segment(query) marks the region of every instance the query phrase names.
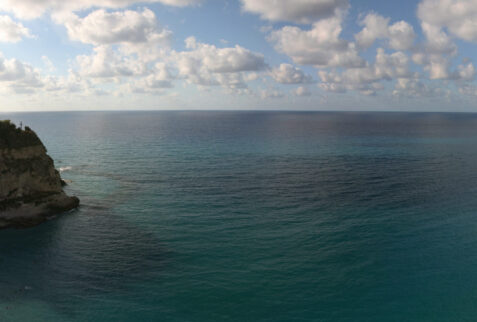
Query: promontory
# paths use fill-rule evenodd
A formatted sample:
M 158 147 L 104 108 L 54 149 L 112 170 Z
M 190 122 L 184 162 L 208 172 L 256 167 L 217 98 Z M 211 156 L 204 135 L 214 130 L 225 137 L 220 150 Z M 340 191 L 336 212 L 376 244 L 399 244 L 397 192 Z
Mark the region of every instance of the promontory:
M 8 121 L 0 121 L 0 228 L 14 227 L 19 228 L 34 226 L 43 222 L 61 213 L 77 208 L 79 204 L 79 198 L 67 196 L 62 187 L 62 182 L 59 172 L 55 169 L 53 160 L 48 155 L 45 147 L 34 131 L 27 127 L 23 129 Z

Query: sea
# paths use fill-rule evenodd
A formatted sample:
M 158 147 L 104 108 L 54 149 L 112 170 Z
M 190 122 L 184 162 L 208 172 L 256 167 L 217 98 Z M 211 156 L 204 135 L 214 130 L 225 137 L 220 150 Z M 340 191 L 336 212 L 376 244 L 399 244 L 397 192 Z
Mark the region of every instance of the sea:
M 71 112 L 1 113 L 0 118 L 30 126 L 40 137 L 68 185 L 65 191 L 82 199 L 80 208 L 34 228 L 0 230 L 0 321 L 410 321 L 476 321 L 477 314 L 477 114 L 429 113 L 220 111 L 129 111 L 125 112 Z

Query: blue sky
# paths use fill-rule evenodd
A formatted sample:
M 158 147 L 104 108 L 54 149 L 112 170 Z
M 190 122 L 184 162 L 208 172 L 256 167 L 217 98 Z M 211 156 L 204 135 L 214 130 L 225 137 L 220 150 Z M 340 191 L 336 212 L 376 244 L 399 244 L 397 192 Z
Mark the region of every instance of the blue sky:
M 169 109 L 241 109 L 435 111 L 477 111 L 474 61 L 477 39 L 477 0 L 365 1 L 343 0 L 149 0 L 144 2 L 132 0 L 79 0 L 72 2 L 56 0 L 0 0 L 0 106 L 3 111 L 49 110 Z

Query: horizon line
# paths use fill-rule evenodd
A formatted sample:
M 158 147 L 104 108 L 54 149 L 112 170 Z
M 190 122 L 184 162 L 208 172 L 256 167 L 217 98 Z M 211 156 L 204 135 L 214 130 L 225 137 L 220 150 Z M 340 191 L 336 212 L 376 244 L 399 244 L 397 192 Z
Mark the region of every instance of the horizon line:
M 0 111 L 0 114 L 27 113 L 57 113 L 80 112 L 288 112 L 311 113 L 389 113 L 413 113 L 417 114 L 430 113 L 465 114 L 476 114 L 477 111 L 445 111 L 431 110 L 427 111 L 405 110 L 328 110 L 284 109 L 94 109 L 88 110 L 75 109 L 71 110 L 14 110 Z

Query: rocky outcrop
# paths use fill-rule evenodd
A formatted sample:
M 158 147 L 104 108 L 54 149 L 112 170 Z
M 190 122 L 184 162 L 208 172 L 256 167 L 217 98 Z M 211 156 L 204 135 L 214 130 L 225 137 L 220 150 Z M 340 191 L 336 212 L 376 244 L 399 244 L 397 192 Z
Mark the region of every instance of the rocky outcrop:
M 53 160 L 47 154 L 47 150 L 38 137 L 28 126 L 23 130 L 8 121 L 0 121 L 0 228 L 13 227 L 28 227 L 36 225 L 58 214 L 78 207 L 79 199 L 75 197 L 70 197 L 65 194 L 62 188 L 62 182 L 59 172 L 55 169 Z

